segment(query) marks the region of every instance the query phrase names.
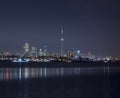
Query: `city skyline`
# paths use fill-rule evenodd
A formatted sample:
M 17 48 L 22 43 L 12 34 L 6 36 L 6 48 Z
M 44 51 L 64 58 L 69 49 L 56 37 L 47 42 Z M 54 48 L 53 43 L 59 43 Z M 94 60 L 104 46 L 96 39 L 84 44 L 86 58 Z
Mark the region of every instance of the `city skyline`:
M 64 49 L 65 51 L 70 50 L 79 50 L 83 53 L 90 51 L 95 54 L 99 56 L 120 56 L 120 48 L 119 44 L 120 40 L 119 38 L 120 34 L 120 28 L 119 30 L 120 22 L 120 15 L 119 11 L 120 9 L 119 4 L 120 6 L 120 1 L 116 0 L 109 0 L 103 1 L 105 0 L 99 1 L 91 0 L 90 2 L 86 0 L 87 1 L 81 0 L 82 1 L 76 0 L 65 0 L 57 1 L 53 0 L 49 1 L 47 0 L 45 1 L 6 1 L 8 2 L 2 1 L 0 3 L 0 10 L 1 14 L 0 19 L 0 51 L 8 51 L 17 52 L 22 51 L 22 47 L 25 42 L 29 43 L 30 45 L 35 46 L 39 48 L 44 47 L 44 45 L 47 45 L 48 50 L 52 52 L 59 52 L 60 54 L 60 43 L 61 29 L 61 25 L 63 26 L 64 30 Z

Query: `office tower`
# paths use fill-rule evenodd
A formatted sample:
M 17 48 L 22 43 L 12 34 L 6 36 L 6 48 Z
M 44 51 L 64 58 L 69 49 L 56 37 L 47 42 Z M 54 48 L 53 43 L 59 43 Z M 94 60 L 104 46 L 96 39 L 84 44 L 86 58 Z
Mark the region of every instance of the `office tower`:
M 77 50 L 76 57 L 77 58 L 81 57 L 80 56 L 80 50 Z
M 67 58 L 73 58 L 74 56 L 74 52 L 72 51 L 68 51 L 67 54 Z
M 31 47 L 31 56 L 37 56 L 37 48 L 35 47 Z
M 39 56 L 43 56 L 43 52 L 42 49 L 39 49 Z
M 44 45 L 43 56 L 47 56 L 47 47 L 48 46 Z
M 28 56 L 29 54 L 29 44 L 27 43 L 25 43 L 24 47 L 23 45 L 24 51 L 24 55 Z

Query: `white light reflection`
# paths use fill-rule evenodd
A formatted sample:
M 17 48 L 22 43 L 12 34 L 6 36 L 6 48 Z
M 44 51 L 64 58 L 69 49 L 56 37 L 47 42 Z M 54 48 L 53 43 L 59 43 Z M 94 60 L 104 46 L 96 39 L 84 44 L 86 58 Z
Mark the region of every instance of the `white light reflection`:
M 22 77 L 21 72 L 21 68 L 19 68 L 19 80 L 21 80 L 21 75 Z
M 64 71 L 62 67 L 61 69 L 61 76 L 65 75 L 64 74 Z
M 44 69 L 44 77 L 48 76 L 47 75 L 47 72 L 45 67 Z
M 25 78 L 28 78 L 28 68 L 25 68 Z
M 0 68 L 0 80 L 7 80 L 5 81 L 17 79 L 22 80 L 20 79 L 36 78 L 51 77 L 57 77 L 72 76 L 88 75 L 96 74 L 105 73 L 103 74 L 108 73 L 109 73 L 109 71 L 113 73 L 116 73 L 120 71 L 120 68 L 116 67 L 115 69 L 115 67 L 110 69 L 110 67 L 108 66 L 104 67 L 99 67 L 89 68 L 81 67 L 83 68 L 78 67 L 70 68 L 69 67 L 65 68 L 62 67 L 58 68 L 40 68 L 42 67 L 36 68 L 28 68 L 30 67 L 22 68 L 23 67 L 15 68 Z
M 41 67 L 40 69 L 40 77 L 44 76 L 43 75 L 43 71 Z

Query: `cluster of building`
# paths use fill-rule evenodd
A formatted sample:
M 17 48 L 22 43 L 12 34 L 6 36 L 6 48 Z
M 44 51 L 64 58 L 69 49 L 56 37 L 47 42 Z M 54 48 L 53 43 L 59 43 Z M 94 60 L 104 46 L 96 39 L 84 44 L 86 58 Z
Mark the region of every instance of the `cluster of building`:
M 120 61 L 120 58 L 107 57 L 103 58 L 96 58 L 95 55 L 90 52 L 86 53 L 87 54 L 83 54 L 79 51 L 81 50 L 73 51 L 75 50 L 66 51 L 65 53 L 64 49 L 63 45 L 64 45 L 63 28 L 61 31 L 60 44 L 61 42 L 60 49 L 60 53 L 54 53 L 50 54 L 47 49 L 47 47 L 45 44 L 44 47 L 41 49 L 36 48 L 38 47 L 30 46 L 29 43 L 25 43 L 23 46 L 23 52 L 15 54 L 14 54 L 10 52 L 8 52 L 0 53 L 0 60 L 7 60 L 15 62 L 27 62 L 25 61 L 29 62 L 27 61 L 43 62 L 56 61 L 63 61 L 67 62 L 76 61 Z
M 25 44 L 23 47 L 24 51 L 22 55 L 27 56 L 47 56 L 48 55 L 47 51 L 47 47 L 48 46 L 44 45 L 44 49 L 39 49 L 39 52 L 37 48 L 38 47 L 33 47 L 32 45 L 31 50 L 29 45 L 30 44 L 26 43 Z
M 55 61 L 64 61 L 79 60 L 95 60 L 95 55 L 94 55 L 90 52 L 89 52 L 85 55 L 86 54 L 81 54 L 80 50 L 73 51 L 71 50 L 64 52 L 63 51 L 62 47 L 60 53 L 49 53 L 47 49 L 47 47 L 45 44 L 44 46 L 41 50 L 41 48 L 39 49 L 36 47 L 30 46 L 30 44 L 29 43 L 25 43 L 23 46 L 23 52 L 17 53 L 16 54 L 9 52 L 0 53 L 0 60 L 8 60 L 13 61 L 17 60 L 16 61 L 20 59 L 22 60 L 33 61 L 40 62 Z
M 45 44 L 44 47 L 42 49 L 38 49 L 37 47 L 30 46 L 30 44 L 29 43 L 25 43 L 23 46 L 23 52 L 14 54 L 15 53 L 7 52 L 0 53 L 0 60 L 4 60 L 16 62 L 26 62 L 31 61 L 38 62 L 42 62 L 57 61 L 71 62 L 72 61 L 120 61 L 120 58 L 107 57 L 103 58 L 96 58 L 95 55 L 90 52 L 83 54 L 82 54 L 80 50 L 73 51 L 71 50 L 65 52 L 64 50 L 64 53 L 62 47 L 60 53 L 49 53 L 47 49 L 47 47 Z

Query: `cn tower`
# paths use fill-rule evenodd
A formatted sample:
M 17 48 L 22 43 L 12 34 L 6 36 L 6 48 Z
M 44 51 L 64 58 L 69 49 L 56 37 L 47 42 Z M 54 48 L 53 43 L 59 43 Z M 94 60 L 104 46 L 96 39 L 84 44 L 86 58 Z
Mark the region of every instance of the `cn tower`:
M 61 49 L 60 56 L 63 57 L 64 56 L 63 47 L 64 40 L 63 33 L 64 32 L 62 27 L 61 32 L 61 40 L 60 38 L 61 45 Z

